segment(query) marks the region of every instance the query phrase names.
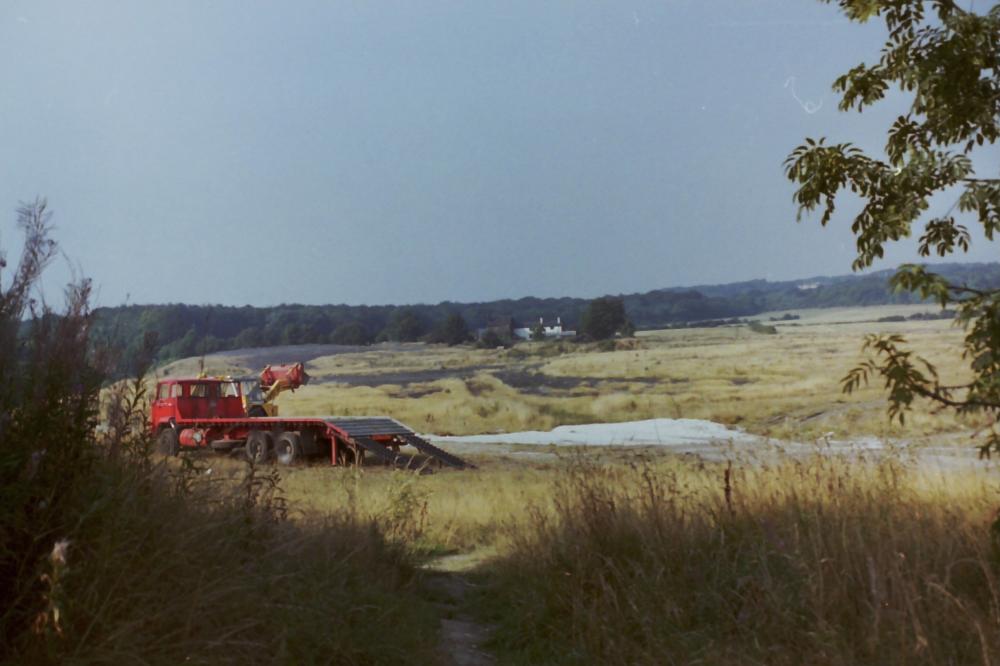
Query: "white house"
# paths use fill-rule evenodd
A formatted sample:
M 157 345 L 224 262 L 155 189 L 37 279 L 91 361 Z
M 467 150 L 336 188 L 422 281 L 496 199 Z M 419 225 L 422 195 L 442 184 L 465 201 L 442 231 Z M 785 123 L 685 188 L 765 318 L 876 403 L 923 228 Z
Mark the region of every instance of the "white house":
M 554 338 L 573 337 L 577 334 L 575 330 L 564 330 L 561 321 L 561 317 L 557 317 L 554 324 L 545 322 L 544 318 L 539 318 L 538 323 L 529 327 L 514 328 L 513 333 L 516 338 L 527 340 L 531 338 L 533 328 L 538 325 L 542 326 L 544 334 L 546 338 Z

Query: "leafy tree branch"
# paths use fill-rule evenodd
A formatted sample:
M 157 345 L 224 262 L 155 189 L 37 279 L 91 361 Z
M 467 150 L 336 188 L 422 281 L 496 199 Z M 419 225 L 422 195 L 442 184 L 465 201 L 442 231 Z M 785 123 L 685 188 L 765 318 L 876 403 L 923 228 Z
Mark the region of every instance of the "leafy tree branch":
M 920 256 L 945 256 L 969 250 L 973 237 L 964 221 L 973 219 L 989 242 L 1000 227 L 1000 178 L 975 173 L 977 150 L 994 145 L 1000 137 L 1000 3 L 981 13 L 960 7 L 952 0 L 837 0 L 840 10 L 853 21 L 883 20 L 889 34 L 877 63 L 859 64 L 835 80 L 832 88 L 841 95 L 840 109 L 861 111 L 882 100 L 892 87 L 911 95 L 910 108 L 888 127 L 884 156 L 871 156 L 850 142 L 830 144 L 823 138 L 810 138 L 793 150 L 784 163 L 786 176 L 798 187 L 793 196 L 800 219 L 819 210 L 823 227 L 833 220 L 839 195 L 850 191 L 864 202 L 851 224 L 858 252 L 851 268 L 861 271 L 883 257 L 888 244 L 912 236 L 915 226 L 922 226 L 917 244 Z M 869 357 L 843 378 L 843 389 L 850 393 L 874 376 L 882 377 L 887 392 L 889 417 L 902 422 L 918 398 L 961 413 L 988 412 L 995 420 L 1000 410 L 1000 292 L 952 282 L 920 265 L 903 265 L 890 282 L 894 289 L 916 293 L 945 307 L 957 306 L 956 322 L 965 329 L 963 356 L 973 377 L 967 385 L 943 386 L 933 365 L 907 348 L 904 337 L 896 335 L 868 336 L 862 349 Z M 928 215 L 933 196 L 959 190 L 957 201 L 944 215 Z M 994 431 L 983 448 L 1000 450 L 1000 437 Z

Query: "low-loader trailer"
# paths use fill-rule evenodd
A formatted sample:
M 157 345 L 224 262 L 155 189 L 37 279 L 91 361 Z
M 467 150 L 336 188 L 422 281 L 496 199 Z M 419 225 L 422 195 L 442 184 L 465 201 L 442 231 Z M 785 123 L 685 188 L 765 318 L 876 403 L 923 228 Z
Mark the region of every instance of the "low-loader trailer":
M 248 415 L 240 381 L 234 379 L 197 377 L 193 378 L 170 378 L 159 380 L 150 412 L 150 427 L 160 454 L 175 455 L 184 450 L 205 449 L 233 452 L 243 451 L 254 462 L 276 461 L 281 464 L 292 464 L 307 458 L 326 458 L 333 464 L 364 464 L 366 459 L 376 459 L 389 465 L 406 466 L 411 464 L 412 458 L 400 453 L 400 448 L 408 445 L 441 464 L 459 468 L 473 467 L 461 459 L 434 446 L 405 425 L 389 417 L 257 417 Z

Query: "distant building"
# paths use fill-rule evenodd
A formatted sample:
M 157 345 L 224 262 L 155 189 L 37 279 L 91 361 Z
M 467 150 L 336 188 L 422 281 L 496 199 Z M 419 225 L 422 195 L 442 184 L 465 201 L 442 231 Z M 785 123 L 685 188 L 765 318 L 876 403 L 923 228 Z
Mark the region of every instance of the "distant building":
M 528 327 L 518 327 L 513 329 L 513 335 L 517 338 L 526 340 L 531 339 L 532 331 L 537 325 L 541 325 L 546 338 L 553 338 L 576 337 L 576 330 L 564 330 L 561 321 L 561 317 L 557 317 L 554 322 L 546 322 L 543 318 L 539 318 L 538 323 Z

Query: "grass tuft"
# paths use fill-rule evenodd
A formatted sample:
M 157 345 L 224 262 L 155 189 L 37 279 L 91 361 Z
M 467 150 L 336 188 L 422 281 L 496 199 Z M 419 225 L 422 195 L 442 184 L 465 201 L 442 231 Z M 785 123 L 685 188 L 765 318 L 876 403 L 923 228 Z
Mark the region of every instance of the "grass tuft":
M 496 562 L 487 611 L 500 626 L 492 645 L 514 663 L 619 664 L 712 663 L 778 664 L 995 663 L 1000 656 L 997 543 L 989 530 L 995 514 L 996 484 L 981 476 L 928 479 L 911 465 L 894 459 L 870 462 L 816 456 L 808 461 L 785 460 L 775 464 L 724 468 L 641 462 L 625 467 L 578 462 L 556 483 L 553 511 L 534 510 L 529 521 L 510 533 L 510 550 Z
M 352 506 L 309 520 L 290 520 L 279 474 L 240 464 L 223 475 L 197 459 L 159 460 L 150 455 L 151 441 L 145 430 L 147 402 L 144 376 L 155 340 L 149 339 L 140 358 L 134 359 L 137 379 L 101 389 L 104 369 L 122 363 L 113 350 L 89 339 L 89 282 L 69 286 L 65 311 L 56 313 L 29 297 L 45 265 L 56 253 L 43 200 L 18 211 L 26 239 L 19 266 L 0 294 L 0 662 L 17 664 L 78 663 L 220 664 L 287 663 L 428 663 L 434 659 L 437 625 L 417 591 L 412 557 L 393 534 Z

